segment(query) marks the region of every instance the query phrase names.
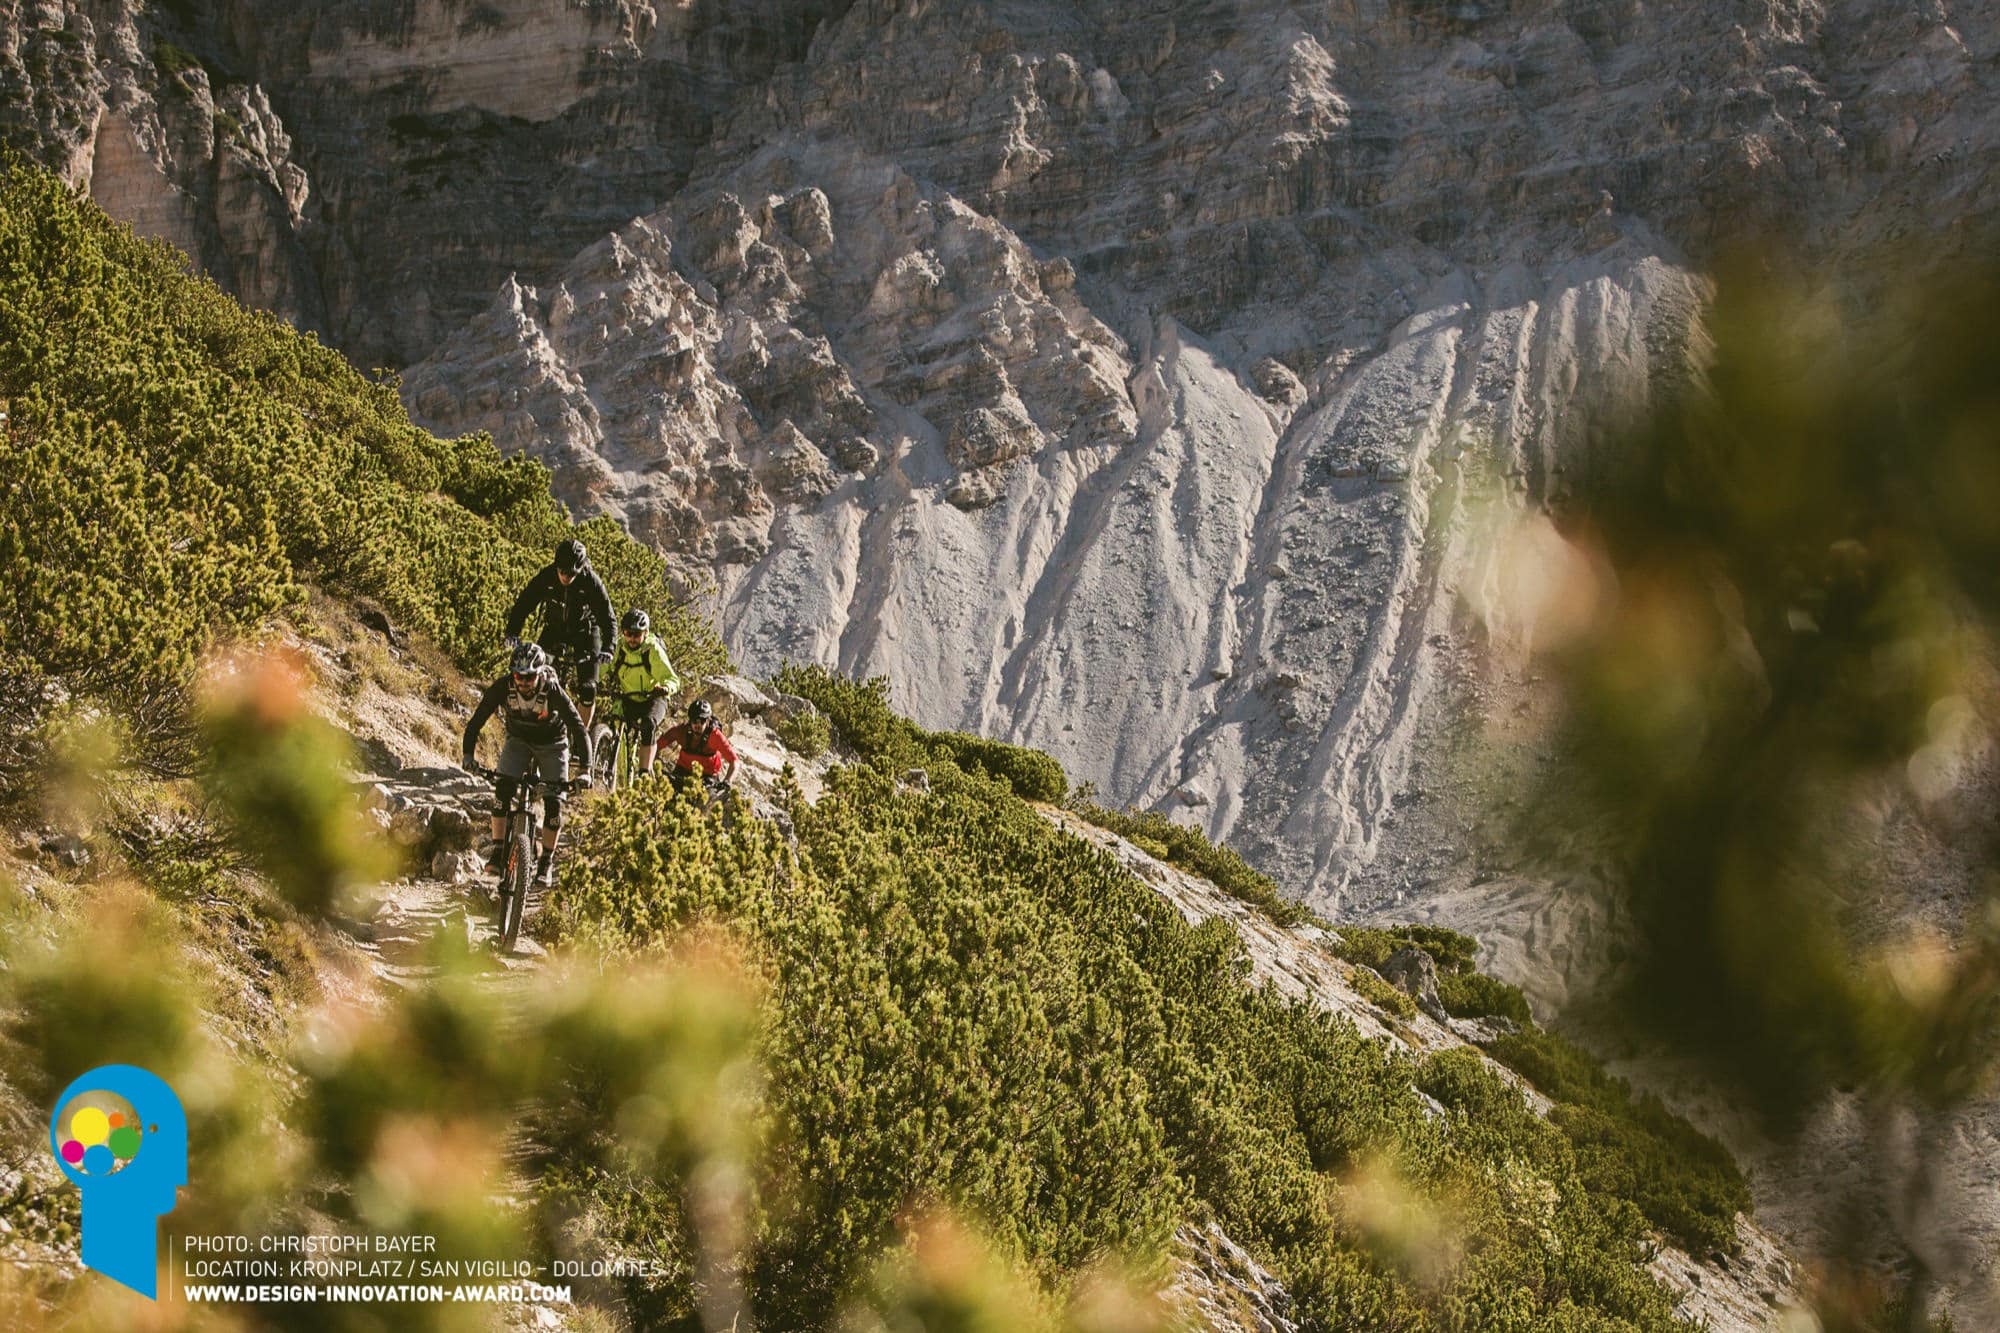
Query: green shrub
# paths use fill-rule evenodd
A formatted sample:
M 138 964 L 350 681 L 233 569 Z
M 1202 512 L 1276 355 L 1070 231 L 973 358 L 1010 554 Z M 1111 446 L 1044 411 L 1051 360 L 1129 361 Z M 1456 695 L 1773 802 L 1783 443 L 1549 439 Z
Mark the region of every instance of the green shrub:
M 778 691 L 804 697 L 826 715 L 842 743 L 861 759 L 891 772 L 924 765 L 929 759 L 923 730 L 895 713 L 890 707 L 887 678 L 877 677 L 859 682 L 817 665 L 786 664 L 772 680 Z
M 1367 969 L 1379 969 L 1393 953 L 1412 944 L 1427 950 L 1438 964 L 1438 997 L 1448 1013 L 1461 1017 L 1497 1016 L 1512 1020 L 1522 1031 L 1487 1044 L 1486 1051 L 1527 1078 L 1558 1105 L 1551 1118 L 1569 1137 L 1580 1170 L 1593 1189 L 1632 1201 L 1648 1221 L 1692 1252 L 1736 1252 L 1735 1216 L 1750 1209 L 1748 1190 L 1727 1151 L 1650 1096 L 1634 1102 L 1628 1084 L 1607 1074 L 1591 1057 L 1564 1039 L 1536 1028 L 1528 1002 L 1518 988 L 1472 970 L 1478 942 L 1462 933 L 1425 925 L 1384 928 L 1340 925 L 1332 951 Z
M 1335 937 L 1328 946 L 1339 957 L 1378 970 L 1393 954 L 1413 944 L 1432 956 L 1441 977 L 1471 972 L 1478 946 L 1475 938 L 1444 928 L 1426 925 L 1408 925 L 1385 928 L 1343 924 L 1332 927 Z
M 1533 1021 L 1527 997 L 1516 987 L 1478 972 L 1446 973 L 1440 971 L 1438 978 L 1438 997 L 1446 1012 L 1457 1017 L 1503 1017 L 1525 1027 Z
M 1475 938 L 1447 928 L 1420 924 L 1395 927 L 1391 933 L 1400 941 L 1418 946 L 1431 954 L 1441 974 L 1467 972 L 1473 967 L 1479 945 Z
M 954 732 L 930 733 L 929 741 L 945 752 L 961 769 L 982 771 L 989 776 L 1007 781 L 1015 793 L 1024 799 L 1047 802 L 1060 802 L 1067 792 L 1067 779 L 1059 763 L 1043 752 L 990 739 Z
M 654 950 L 698 922 L 743 935 L 762 959 L 770 996 L 762 1044 L 773 1155 L 760 1176 L 751 1286 L 763 1322 L 777 1328 L 819 1325 L 850 1299 L 912 1205 L 937 1203 L 980 1219 L 1000 1247 L 1058 1285 L 1106 1250 L 1158 1260 L 1175 1221 L 1199 1210 L 1278 1267 L 1308 1328 L 1675 1327 L 1669 1300 L 1642 1267 L 1645 1221 L 1628 1201 L 1590 1189 L 1566 1134 L 1539 1118 L 1470 1051 L 1456 1064 L 1415 1063 L 1329 1014 L 1245 987 L 1240 939 L 1223 920 L 1194 927 L 1111 858 L 1055 827 L 985 773 L 937 763 L 930 793 L 908 790 L 875 766 L 836 767 L 815 806 L 788 797 L 797 852 L 756 820 L 725 827 L 712 809 L 657 788 L 620 793 L 581 816 L 568 868 L 536 926 L 549 938 L 616 952 Z M 1427 1208 L 1467 1233 L 1444 1275 L 1418 1280 L 1420 1263 L 1347 1212 L 1344 1175 L 1387 1154 Z M 819 700 L 847 736 L 868 736 L 878 757 L 913 739 L 874 687 L 840 683 Z M 1490 1103 L 1503 1113 L 1427 1117 L 1419 1087 L 1452 1104 Z M 646 1244 L 638 1233 L 606 1236 L 613 1248 Z M 1541 1211 L 1524 1231 L 1522 1198 Z
M 10 421 L 0 431 L 0 471 L 14 487 L 0 520 L 0 653 L 72 680 L 88 677 L 114 698 L 124 682 L 183 676 L 216 636 L 245 633 L 299 602 L 307 582 L 370 598 L 470 670 L 488 663 L 513 596 L 564 535 L 583 535 L 619 606 L 647 606 L 684 672 L 702 673 L 727 660 L 711 625 L 669 597 L 663 562 L 603 517 L 573 528 L 550 494 L 548 470 L 526 458 L 502 458 L 486 436 L 440 441 L 411 424 L 391 384 L 367 381 L 334 352 L 268 316 L 244 311 L 167 246 L 139 240 L 42 170 L 10 159 L 0 168 L 0 398 L 11 399 Z
M 1414 998 L 1385 980 L 1370 969 L 1357 967 L 1348 974 L 1347 980 L 1362 997 L 1378 1008 L 1398 1018 L 1406 1020 L 1414 1018 L 1417 1012 L 1417 1005 Z
M 809 760 L 818 758 L 830 746 L 832 733 L 831 725 L 823 713 L 799 710 L 782 716 L 773 729 L 787 749 Z
M 803 696 L 826 714 L 843 742 L 860 758 L 886 771 L 898 772 L 917 767 L 931 769 L 941 757 L 962 770 L 1006 781 L 1016 794 L 1030 800 L 1059 801 L 1067 790 L 1067 780 L 1058 762 L 1043 752 L 958 732 L 929 732 L 895 713 L 889 703 L 889 684 L 884 677 L 858 682 L 819 666 L 786 665 L 771 681 L 779 692 Z
M 196 56 L 175 44 L 163 40 L 154 47 L 154 63 L 161 73 L 171 80 L 189 70 L 202 67 L 202 63 Z
M 1735 1215 L 1751 1210 L 1751 1196 L 1736 1164 L 1723 1146 L 1671 1112 L 1651 1093 L 1634 1101 L 1629 1084 L 1609 1074 L 1579 1047 L 1557 1035 L 1526 1026 L 1521 1031 L 1485 1044 L 1486 1051 L 1525 1077 L 1558 1104 L 1551 1117 L 1573 1142 L 1586 1178 L 1596 1188 L 1632 1199 L 1652 1223 L 1693 1253 L 1736 1253 L 1741 1247 L 1735 1231 Z
M 1307 923 L 1312 915 L 1302 906 L 1283 897 L 1274 882 L 1250 866 L 1232 849 L 1212 843 L 1200 829 L 1172 821 L 1163 812 L 1114 811 L 1087 799 L 1077 799 L 1067 807 L 1073 814 L 1141 846 L 1150 853 L 1207 879 L 1232 896 L 1259 908 L 1270 920 L 1287 927 Z

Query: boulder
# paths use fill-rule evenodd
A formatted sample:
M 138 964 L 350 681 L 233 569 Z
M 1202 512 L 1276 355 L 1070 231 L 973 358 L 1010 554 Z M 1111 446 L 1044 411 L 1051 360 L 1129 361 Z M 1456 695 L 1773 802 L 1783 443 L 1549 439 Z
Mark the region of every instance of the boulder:
M 931 783 L 926 770 L 919 768 L 912 768 L 904 773 L 899 780 L 898 785 L 899 789 L 912 790 L 924 793 L 930 793 Z
M 388 829 L 390 838 L 400 846 L 415 849 L 424 846 L 429 840 L 433 808 L 406 802 L 391 813 Z
M 773 726 L 800 717 L 816 717 L 821 712 L 814 703 L 804 697 L 792 694 L 778 693 L 772 696 L 772 704 L 766 719 Z
M 435 851 L 461 851 L 472 846 L 475 835 L 475 825 L 471 816 L 455 806 L 440 806 L 433 809 L 430 822 L 430 842 Z
M 1425 1012 L 1441 1018 L 1444 1013 L 1437 991 L 1437 971 L 1435 961 L 1429 953 L 1414 946 L 1406 946 L 1390 956 L 1379 969 L 1381 976 L 1391 984 L 1414 998 Z
M 700 693 L 701 697 L 707 699 L 725 722 L 738 718 L 760 716 L 772 708 L 773 700 L 753 682 L 742 676 L 732 674 L 708 677 L 704 680 Z
M 476 852 L 468 850 L 441 849 L 434 853 L 430 861 L 430 870 L 433 878 L 451 884 L 464 883 L 477 877 L 483 869 L 483 862 Z

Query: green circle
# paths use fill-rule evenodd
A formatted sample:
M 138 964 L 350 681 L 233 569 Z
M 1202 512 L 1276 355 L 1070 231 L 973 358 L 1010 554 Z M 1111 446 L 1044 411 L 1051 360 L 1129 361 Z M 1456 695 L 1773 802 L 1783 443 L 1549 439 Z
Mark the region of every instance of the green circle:
M 136 1127 L 125 1126 L 111 1131 L 108 1142 L 113 1155 L 119 1160 L 129 1160 L 139 1151 L 141 1135 Z

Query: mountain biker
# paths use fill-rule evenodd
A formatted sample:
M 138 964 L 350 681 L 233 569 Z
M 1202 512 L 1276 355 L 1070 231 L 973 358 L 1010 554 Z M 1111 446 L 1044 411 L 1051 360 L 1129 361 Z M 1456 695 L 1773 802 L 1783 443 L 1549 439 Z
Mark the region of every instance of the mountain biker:
M 648 700 L 643 714 L 638 718 L 639 746 L 635 756 L 639 775 L 650 774 L 656 755 L 656 741 L 672 695 L 678 693 L 682 685 L 660 639 L 651 633 L 649 617 L 643 609 L 632 608 L 620 620 L 620 641 L 608 669 L 608 688 L 619 698 L 643 696 Z
M 719 779 L 725 785 L 733 780 L 737 764 L 737 756 L 714 718 L 711 706 L 706 700 L 697 699 L 689 707 L 686 721 L 670 729 L 659 738 L 658 749 L 663 752 L 671 745 L 679 747 L 675 763 L 675 777 L 699 775 L 713 780 L 727 761 L 729 771 Z
M 496 872 L 505 865 L 505 818 L 518 784 L 532 759 L 542 780 L 559 783 L 566 776 L 568 755 L 572 746 L 583 756 L 583 773 L 577 783 L 589 787 L 590 740 L 577 709 L 560 685 L 544 649 L 529 642 L 515 647 L 507 671 L 487 687 L 466 726 L 462 742 L 462 767 L 475 770 L 475 750 L 480 731 L 495 711 L 504 709 L 506 739 L 499 757 L 487 865 Z M 560 828 L 563 799 L 560 792 L 545 793 L 542 844 L 535 875 L 538 887 L 549 887 Z
M 556 545 L 553 562 L 531 578 L 509 611 L 503 637 L 510 642 L 517 640 L 530 614 L 539 606 L 545 614 L 539 644 L 553 656 L 566 647 L 578 656 L 575 702 L 586 731 L 593 717 L 600 665 L 610 659 L 615 620 L 605 585 L 588 561 L 585 543 L 572 537 Z

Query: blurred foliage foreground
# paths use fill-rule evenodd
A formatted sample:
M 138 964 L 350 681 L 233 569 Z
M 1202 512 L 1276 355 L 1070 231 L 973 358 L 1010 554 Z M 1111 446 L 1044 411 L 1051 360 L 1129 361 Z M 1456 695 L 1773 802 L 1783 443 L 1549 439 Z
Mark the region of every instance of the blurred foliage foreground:
M 1722 278 L 1704 375 L 1676 404 L 1602 448 L 1523 587 L 1532 587 L 1568 712 L 1549 777 L 1531 803 L 1526 846 L 1545 863 L 1604 879 L 1629 895 L 1641 941 L 1623 1011 L 1700 1060 L 1783 1130 L 1804 1121 L 1830 1092 L 1859 1096 L 1880 1126 L 1911 1115 L 1937 1129 L 1953 1107 L 1989 1090 L 2000 1023 L 2000 829 L 1995 810 L 1996 628 L 2000 628 L 2000 288 L 1989 274 L 1919 291 L 1858 321 L 1830 295 L 1783 290 L 1748 268 Z M 1920 1220 L 1934 1162 L 1920 1147 L 1915 1160 L 1881 1163 L 1918 1279 L 1942 1261 Z M 1854 1244 L 1869 1250 L 1883 1240 L 1881 1211 L 1868 1211 Z

